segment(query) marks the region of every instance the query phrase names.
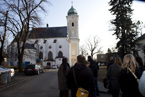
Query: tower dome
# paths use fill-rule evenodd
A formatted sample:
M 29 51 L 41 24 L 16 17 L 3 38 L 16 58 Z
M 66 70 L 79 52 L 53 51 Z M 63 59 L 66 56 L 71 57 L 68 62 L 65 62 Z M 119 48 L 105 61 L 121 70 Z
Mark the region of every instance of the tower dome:
M 75 8 L 73 8 L 73 6 L 69 9 L 68 14 L 69 15 L 77 15 L 77 12 Z

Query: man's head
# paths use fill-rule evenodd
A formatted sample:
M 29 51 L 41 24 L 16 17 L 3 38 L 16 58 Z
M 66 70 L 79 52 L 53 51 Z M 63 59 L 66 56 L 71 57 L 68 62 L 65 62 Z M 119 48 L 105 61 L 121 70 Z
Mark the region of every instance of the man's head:
M 77 62 L 79 63 L 83 63 L 84 65 L 86 60 L 85 57 L 83 55 L 78 55 L 77 58 Z
M 91 56 L 88 56 L 88 61 L 92 61 L 93 60 Z
M 90 66 L 90 62 L 86 61 L 85 60 L 85 64 L 88 68 Z
M 112 57 L 110 57 L 110 60 L 114 60 L 114 58 Z

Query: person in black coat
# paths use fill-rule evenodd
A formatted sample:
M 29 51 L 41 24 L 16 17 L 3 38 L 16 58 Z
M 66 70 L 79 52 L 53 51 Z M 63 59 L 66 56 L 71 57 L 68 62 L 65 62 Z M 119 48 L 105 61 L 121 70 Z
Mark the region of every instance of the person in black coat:
M 90 63 L 90 65 L 89 66 L 93 73 L 94 77 L 95 84 L 95 88 L 96 90 L 94 94 L 98 96 L 100 96 L 98 82 L 98 72 L 99 68 L 98 63 L 93 60 L 91 56 L 88 56 L 88 60 Z
M 122 97 L 143 97 L 139 91 L 138 87 L 138 83 L 137 80 L 132 73 L 133 72 L 139 79 L 141 75 L 141 72 L 139 68 L 138 64 L 135 59 L 133 55 L 132 54 L 128 54 L 124 56 L 122 68 L 119 74 L 119 83 L 122 93 Z
M 110 57 L 110 60 L 107 65 L 107 71 L 111 65 L 114 64 L 114 58 L 112 57 Z
M 110 81 L 109 91 L 112 95 L 112 97 L 119 97 L 120 88 L 118 80 L 118 76 L 121 69 L 122 63 L 121 58 L 120 57 L 116 57 L 113 65 L 110 66 L 107 73 L 107 77 Z
M 143 65 L 143 61 L 142 61 L 141 57 L 138 56 L 134 58 L 136 59 L 136 60 L 139 65 L 139 68 L 141 71 L 142 72 L 145 70 Z
M 73 67 L 72 66 L 68 72 L 67 77 L 67 83 L 69 87 L 71 90 L 71 97 L 76 97 L 76 94 L 79 87 L 83 88 L 89 91 L 89 97 L 94 97 L 95 86 L 94 85 L 94 79 L 93 74 L 90 68 L 86 67 L 85 62 L 86 61 L 84 56 L 80 55 L 78 56 L 77 57 L 77 62 Z M 74 74 L 76 78 L 76 82 L 75 81 L 74 76 Z M 74 69 L 74 73 L 73 71 Z M 77 82 L 77 85 L 76 83 Z
M 68 71 L 70 68 L 70 67 L 67 61 L 67 58 L 64 57 L 62 60 L 62 64 L 60 66 L 57 74 L 58 76 L 58 86 L 60 91 L 59 96 L 60 97 L 69 97 L 69 89 L 67 84 L 67 80 L 66 76 Z

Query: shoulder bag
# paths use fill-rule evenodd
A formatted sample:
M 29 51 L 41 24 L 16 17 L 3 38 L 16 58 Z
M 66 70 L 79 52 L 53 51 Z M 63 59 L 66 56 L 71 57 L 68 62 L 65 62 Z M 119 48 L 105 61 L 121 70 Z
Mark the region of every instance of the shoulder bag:
M 139 80 L 135 74 L 134 71 L 133 73 L 131 69 L 127 67 L 128 70 L 130 71 L 137 81 L 138 85 L 139 84 Z
M 88 97 L 89 92 L 87 92 L 89 91 L 85 89 L 80 87 L 78 88 L 78 87 L 75 74 L 74 67 L 73 69 L 73 73 L 75 82 L 78 89 L 76 94 L 76 97 Z
M 109 89 L 110 85 L 110 79 L 109 81 L 108 77 L 105 77 L 103 80 L 103 84 L 106 89 Z

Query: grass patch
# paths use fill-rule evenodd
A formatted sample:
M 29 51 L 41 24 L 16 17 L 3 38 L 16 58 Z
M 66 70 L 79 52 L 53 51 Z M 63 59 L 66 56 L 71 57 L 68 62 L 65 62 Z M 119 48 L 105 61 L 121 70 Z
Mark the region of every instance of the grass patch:
M 106 76 L 107 72 L 107 66 L 99 66 L 98 77 L 98 81 L 103 82 L 103 80 Z

